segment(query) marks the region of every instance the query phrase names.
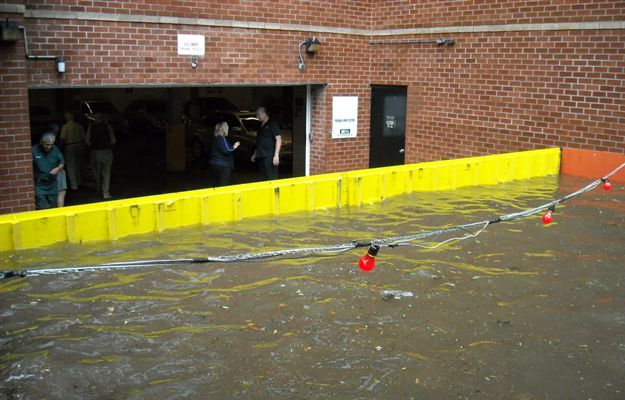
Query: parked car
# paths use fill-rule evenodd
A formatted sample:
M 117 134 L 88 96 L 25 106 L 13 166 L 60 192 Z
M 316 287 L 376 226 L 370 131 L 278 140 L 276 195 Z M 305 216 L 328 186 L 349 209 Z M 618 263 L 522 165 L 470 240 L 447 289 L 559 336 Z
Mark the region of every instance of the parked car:
M 191 126 L 190 133 L 187 138 L 188 160 L 193 161 L 201 157 L 207 157 L 210 153 L 210 147 L 213 141 L 215 125 L 220 122 L 227 122 L 229 127 L 229 140 L 233 143 L 237 141 L 241 143 L 240 147 L 234 154 L 236 158 L 245 161 L 249 160 L 255 148 L 257 132 L 261 124 L 255 113 L 247 111 L 218 111 L 203 116 L 200 120 L 198 124 Z M 288 164 L 292 162 L 292 129 L 282 128 L 281 131 L 282 140 L 281 157 L 281 162 Z
M 125 110 L 124 114 L 128 122 L 129 130 L 133 132 L 138 132 L 146 134 L 153 134 L 160 135 L 164 134 L 166 130 L 167 110 L 166 104 L 163 100 L 157 99 L 134 99 Z
M 128 123 L 124 115 L 117 110 L 113 104 L 107 101 L 99 100 L 84 100 L 78 102 L 79 116 L 78 121 L 87 129 L 90 121 L 93 121 L 95 114 L 102 113 L 104 120 L 110 124 L 116 134 L 126 134 L 128 131 Z
M 41 105 L 31 105 L 29 108 L 29 113 L 31 136 L 31 141 L 33 144 L 38 143 L 41 135 L 42 134 L 47 131 L 51 124 L 55 123 L 59 124 L 61 119 L 59 115 L 54 114 L 48 107 Z
M 185 103 L 183 107 L 183 120 L 187 123 L 197 123 L 201 117 L 218 111 L 239 111 L 238 107 L 230 101 L 224 98 L 218 97 L 201 97 L 194 100 L 190 100 Z

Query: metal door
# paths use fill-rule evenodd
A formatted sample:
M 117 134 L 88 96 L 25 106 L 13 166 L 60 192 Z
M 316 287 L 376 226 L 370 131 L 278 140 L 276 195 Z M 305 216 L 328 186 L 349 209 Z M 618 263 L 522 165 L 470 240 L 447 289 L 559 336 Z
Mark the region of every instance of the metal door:
M 371 130 L 370 143 L 370 148 L 369 167 L 378 167 L 404 164 L 406 116 L 406 101 L 407 87 L 403 86 L 372 86 L 370 132 Z

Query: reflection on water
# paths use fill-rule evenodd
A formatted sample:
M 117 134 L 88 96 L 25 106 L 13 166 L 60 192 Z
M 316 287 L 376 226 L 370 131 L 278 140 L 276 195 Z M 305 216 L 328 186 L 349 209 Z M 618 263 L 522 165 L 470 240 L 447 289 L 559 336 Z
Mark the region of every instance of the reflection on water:
M 558 207 L 552 225 L 543 226 L 539 216 L 491 226 L 480 237 L 430 250 L 407 247 L 381 250 L 373 273 L 363 274 L 356 265 L 362 249 L 335 256 L 232 264 L 180 265 L 148 269 L 19 278 L 1 282 L 0 394 L 3 399 L 60 399 L 337 398 L 480 398 L 505 399 L 564 398 L 623 398 L 625 391 L 625 295 L 623 265 L 625 242 L 625 192 L 619 184 L 610 193 L 598 189 Z M 490 187 L 461 189 L 453 192 L 412 194 L 357 209 L 319 212 L 186 229 L 90 245 L 64 245 L 1 255 L 3 269 L 60 266 L 141 259 L 197 257 L 341 243 L 351 240 L 368 240 L 477 221 L 535 206 L 585 185 L 585 180 L 551 177 Z

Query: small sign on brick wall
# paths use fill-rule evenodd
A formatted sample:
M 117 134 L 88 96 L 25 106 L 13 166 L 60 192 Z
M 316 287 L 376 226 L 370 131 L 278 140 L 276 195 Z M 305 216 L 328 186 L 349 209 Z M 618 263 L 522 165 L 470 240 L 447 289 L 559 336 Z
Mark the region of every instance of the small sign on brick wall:
M 198 35 L 178 34 L 178 55 L 183 55 L 196 56 L 203 57 L 205 53 L 205 35 Z
M 353 138 L 357 136 L 358 108 L 358 96 L 333 96 L 332 129 L 332 138 Z

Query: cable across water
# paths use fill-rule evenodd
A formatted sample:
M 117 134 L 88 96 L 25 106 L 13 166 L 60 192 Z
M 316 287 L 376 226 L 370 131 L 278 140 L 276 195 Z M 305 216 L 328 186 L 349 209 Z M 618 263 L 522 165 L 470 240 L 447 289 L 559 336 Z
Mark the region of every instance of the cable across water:
M 41 275 L 54 275 L 70 273 L 105 271 L 135 268 L 144 268 L 183 264 L 226 263 L 244 262 L 268 259 L 302 258 L 308 256 L 326 256 L 340 254 L 358 248 L 373 246 L 394 248 L 400 246 L 414 246 L 424 248 L 435 248 L 453 241 L 459 241 L 476 237 L 480 234 L 491 224 L 518 219 L 533 215 L 544 210 L 553 210 L 558 205 L 572 198 L 594 189 L 609 178 L 625 167 L 625 162 L 608 174 L 563 197 L 524 211 L 503 215 L 487 220 L 459 225 L 451 226 L 439 229 L 400 236 L 377 239 L 363 242 L 353 241 L 333 245 L 277 250 L 254 253 L 244 253 L 209 257 L 130 261 L 63 267 L 1 271 L 1 278 L 36 276 Z M 466 232 L 463 236 L 449 238 L 434 245 L 425 245 L 412 242 L 445 234 L 460 231 Z M 477 228 L 475 232 L 470 231 Z

